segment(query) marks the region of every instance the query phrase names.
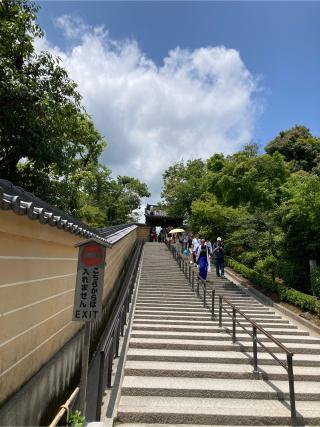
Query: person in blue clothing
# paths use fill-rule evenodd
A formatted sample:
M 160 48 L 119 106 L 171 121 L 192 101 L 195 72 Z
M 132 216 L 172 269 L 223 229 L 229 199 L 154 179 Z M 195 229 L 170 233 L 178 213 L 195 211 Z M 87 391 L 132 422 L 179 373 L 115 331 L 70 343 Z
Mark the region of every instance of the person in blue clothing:
M 224 277 L 224 254 L 225 252 L 221 237 L 217 237 L 217 242 L 213 245 L 213 249 L 212 251 L 215 257 L 215 259 L 216 273 L 217 277 Z
M 201 239 L 200 244 L 197 249 L 196 260 L 199 270 L 199 277 L 204 280 L 208 279 L 207 278 L 208 268 L 210 261 L 210 254 L 209 249 L 206 243 L 205 239 Z

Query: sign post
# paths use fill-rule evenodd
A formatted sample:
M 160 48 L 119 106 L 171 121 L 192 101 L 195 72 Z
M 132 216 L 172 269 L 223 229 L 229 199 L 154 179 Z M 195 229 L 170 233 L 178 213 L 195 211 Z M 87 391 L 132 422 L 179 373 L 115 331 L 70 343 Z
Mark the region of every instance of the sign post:
M 94 239 L 90 239 L 75 246 L 79 247 L 77 274 L 74 300 L 73 321 L 80 321 L 85 323 L 84 335 L 82 343 L 82 362 L 80 392 L 80 409 L 84 418 L 86 413 L 86 396 L 88 372 L 89 352 L 90 344 L 91 322 L 101 320 L 102 314 L 102 301 L 104 280 L 104 276 L 106 249 L 109 245 Z

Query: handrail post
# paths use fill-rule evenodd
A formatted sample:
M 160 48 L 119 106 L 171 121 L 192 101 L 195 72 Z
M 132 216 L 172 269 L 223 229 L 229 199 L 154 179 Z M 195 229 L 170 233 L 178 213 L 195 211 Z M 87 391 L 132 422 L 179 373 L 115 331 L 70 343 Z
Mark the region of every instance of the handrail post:
M 189 284 L 191 284 L 191 267 L 189 264 Z
M 235 308 L 233 308 L 232 317 L 232 321 L 233 325 L 232 334 L 233 343 L 237 342 L 236 341 L 236 312 Z
M 126 298 L 127 307 L 126 305 L 127 314 L 130 310 L 130 298 L 128 294 L 127 295 L 127 300 Z
M 223 297 L 219 296 L 219 327 L 222 327 L 222 298 Z
M 203 284 L 204 293 L 204 297 L 203 304 L 205 308 L 206 305 L 206 281 L 204 281 Z
M 257 329 L 254 325 L 253 328 L 253 332 L 252 336 L 253 342 L 253 355 L 254 369 L 254 373 L 256 373 L 258 372 L 258 368 L 257 363 L 258 365 L 257 358 Z
M 185 263 L 183 259 L 182 260 L 182 271 L 184 274 L 185 270 Z
M 194 269 L 192 272 L 192 290 L 194 290 Z
M 200 287 L 199 280 L 199 275 L 197 278 L 197 296 L 199 296 L 199 285 Z
M 124 308 L 123 306 L 121 313 L 121 332 L 120 334 L 123 338 L 124 334 L 124 326 L 126 323 L 126 313 Z
M 214 305 L 215 295 L 215 291 L 216 290 L 212 289 L 212 305 L 211 316 L 213 320 L 215 316 L 214 311 Z
M 109 349 L 107 364 L 107 388 L 111 388 L 112 380 L 112 374 L 113 356 L 113 342 L 111 346 Z
M 289 386 L 290 400 L 291 418 L 294 426 L 295 424 L 296 426 L 296 412 L 295 401 L 294 382 L 293 367 L 292 354 L 287 354 L 287 362 L 288 374 Z
M 104 367 L 105 357 L 105 351 L 101 349 L 100 354 L 100 361 L 99 372 L 98 387 L 98 391 L 96 407 L 96 421 L 100 421 L 101 417 L 101 406 L 103 390 Z
M 120 337 L 120 325 L 118 325 L 114 332 L 115 346 L 115 357 L 118 358 L 119 356 Z

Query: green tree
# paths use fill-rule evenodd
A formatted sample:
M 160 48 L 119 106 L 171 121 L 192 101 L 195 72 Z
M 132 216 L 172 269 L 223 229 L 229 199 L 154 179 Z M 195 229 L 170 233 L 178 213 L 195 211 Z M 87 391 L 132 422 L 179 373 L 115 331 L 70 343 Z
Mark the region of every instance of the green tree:
M 310 174 L 304 171 L 300 171 L 291 175 L 288 180 L 282 188 L 283 201 L 277 210 L 279 222 L 285 234 L 282 253 L 285 270 L 281 273 L 288 283 L 289 280 L 284 276 L 290 270 L 295 272 L 294 277 L 290 277 L 291 284 L 298 288 L 304 288 L 309 290 L 309 259 L 315 259 L 320 261 L 320 188 L 320 179 L 317 175 Z
M 132 211 L 139 208 L 141 197 L 149 196 L 147 186 L 136 179 L 128 177 L 111 178 L 111 171 L 106 167 L 99 164 L 99 157 L 105 145 L 102 135 L 96 130 L 92 121 L 81 104 L 81 99 L 76 83 L 69 78 L 67 72 L 60 64 L 60 60 L 46 52 L 36 53 L 34 49 L 34 37 L 43 37 L 43 32 L 36 22 L 36 17 L 39 7 L 26 0 L 2 0 L 0 4 L 0 176 L 13 182 L 49 202 L 94 226 L 99 227 L 131 221 L 134 217 Z
M 162 193 L 161 195 L 164 201 L 163 203 L 165 208 L 171 216 L 188 218 L 191 212 L 191 208 L 192 202 L 200 197 L 203 192 L 203 184 L 205 179 L 206 169 L 203 161 L 199 159 L 187 161 L 185 165 L 182 161 L 170 167 L 164 172 L 163 177 L 164 184 Z
M 309 130 L 304 126 L 298 126 L 298 125 L 286 131 L 281 131 L 278 136 L 268 143 L 265 149 L 267 153 L 271 155 L 277 151 L 283 155 L 286 161 L 290 163 L 293 171 L 303 170 L 310 171 L 319 164 L 320 154 L 320 139 L 313 136 Z
M 60 60 L 47 52 L 35 53 L 33 42 L 35 37 L 42 37 L 43 33 L 36 23 L 37 6 L 25 0 L 4 0 L 0 4 L 0 177 L 10 180 L 52 203 L 74 214 L 78 211 L 77 188 L 81 172 L 87 168 L 90 163 L 96 163 L 106 143 L 81 105 L 81 97 L 76 88 L 76 83 L 69 78 L 67 72 L 59 65 Z
M 219 201 L 223 204 L 234 207 L 243 206 L 247 206 L 252 212 L 258 208 L 263 209 L 270 209 L 277 202 L 278 194 L 278 190 L 289 174 L 289 170 L 283 158 L 279 153 L 275 153 L 271 156 L 267 154 L 259 156 L 247 146 L 247 149 L 231 156 L 225 160 L 221 169 L 217 170 L 213 170 L 209 159 L 207 183 L 207 187 L 208 191 L 216 195 Z
M 83 199 L 82 208 L 80 212 L 80 217 L 87 222 L 97 227 L 102 227 L 108 225 L 113 225 L 131 222 L 137 222 L 137 217 L 133 212 L 141 207 L 141 198 L 150 196 L 147 185 L 135 178 L 124 176 L 119 176 L 115 179 L 111 179 L 111 170 L 104 166 L 100 166 L 87 174 L 83 181 L 83 191 L 82 195 Z
M 244 216 L 247 216 L 246 211 L 240 208 L 235 209 L 231 207 L 224 206 L 218 202 L 216 197 L 210 193 L 202 194 L 202 198 L 192 202 L 192 212 L 190 216 L 190 224 L 193 230 L 199 232 L 202 236 L 206 236 L 215 241 L 218 236 L 229 236 L 237 228 L 240 221 L 242 221 Z

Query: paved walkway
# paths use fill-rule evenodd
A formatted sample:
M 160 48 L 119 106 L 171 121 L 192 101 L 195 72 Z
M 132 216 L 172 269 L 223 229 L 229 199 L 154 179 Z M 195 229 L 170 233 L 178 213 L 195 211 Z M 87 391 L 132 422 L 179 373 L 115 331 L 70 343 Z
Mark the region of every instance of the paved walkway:
M 146 243 L 144 251 L 144 256 L 128 350 L 126 358 L 125 371 L 116 421 L 116 425 L 124 427 L 158 425 L 207 425 L 216 426 L 291 425 L 287 373 L 268 353 L 259 351 L 259 376 L 253 374 L 251 338 L 243 331 L 238 331 L 236 344 L 232 343 L 230 334 L 231 320 L 224 315 L 223 328 L 219 328 L 218 321 L 212 321 L 209 312 L 195 295 L 164 244 Z M 263 305 L 226 279 L 217 278 L 211 273 L 209 278 L 217 292 L 224 295 L 294 352 L 294 364 L 296 403 L 300 426 L 309 425 L 320 426 L 320 338 L 295 324 L 269 307 Z M 271 342 L 264 338 L 265 344 L 275 352 L 279 358 L 285 360 L 285 355 Z

